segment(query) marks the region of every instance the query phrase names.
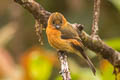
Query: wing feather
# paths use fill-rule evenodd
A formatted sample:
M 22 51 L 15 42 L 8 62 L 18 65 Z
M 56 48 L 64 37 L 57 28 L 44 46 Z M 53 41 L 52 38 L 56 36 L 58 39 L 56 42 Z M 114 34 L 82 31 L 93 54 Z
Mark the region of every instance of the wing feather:
M 61 38 L 64 39 L 80 39 L 78 34 L 76 30 L 71 26 L 72 25 L 68 23 L 68 24 L 64 26 L 65 27 L 60 29 L 61 33 Z
M 78 34 L 77 30 L 72 27 L 71 24 L 67 23 L 69 24 L 63 26 L 60 30 L 61 34 L 61 38 L 63 39 L 67 39 L 71 40 L 71 44 L 73 48 L 79 51 L 88 64 L 95 75 L 95 73 L 96 71 L 94 66 L 89 58 L 85 53 L 83 47 L 84 49 L 84 47 Z

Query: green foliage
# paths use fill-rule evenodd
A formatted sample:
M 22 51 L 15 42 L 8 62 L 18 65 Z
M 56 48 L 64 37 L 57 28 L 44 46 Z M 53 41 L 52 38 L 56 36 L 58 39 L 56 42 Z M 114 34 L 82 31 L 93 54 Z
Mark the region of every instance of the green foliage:
M 102 74 L 102 80 L 115 80 L 115 75 L 113 73 L 113 67 L 109 66 Z
M 102 80 L 115 80 L 115 75 L 113 74 L 113 70 L 114 70 L 113 66 L 110 63 L 106 63 L 105 66 L 102 65 L 103 68 L 104 68 L 102 71 L 101 71 L 102 73 L 101 73 L 102 74 L 101 77 L 102 77 Z M 105 67 L 105 68 L 104 67 Z
M 36 54 L 33 54 L 31 60 L 29 64 L 29 70 L 31 71 L 29 71 L 31 75 L 29 76 L 31 76 L 33 80 L 48 80 L 51 74 L 52 70 L 52 64 L 47 60 L 43 58 L 43 57 Z
M 108 0 L 111 1 L 116 8 L 120 11 L 120 0 Z
M 113 48 L 120 51 L 120 38 L 116 38 L 114 39 L 106 40 L 106 43 Z

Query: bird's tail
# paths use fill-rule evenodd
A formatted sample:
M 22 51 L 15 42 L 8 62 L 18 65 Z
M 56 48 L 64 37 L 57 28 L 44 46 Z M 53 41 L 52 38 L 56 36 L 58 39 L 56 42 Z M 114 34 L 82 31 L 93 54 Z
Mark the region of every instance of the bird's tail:
M 94 75 L 96 74 L 96 70 L 95 67 L 91 61 L 88 57 L 87 55 L 85 59 L 88 64 Z
M 81 56 L 82 55 L 82 56 L 89 66 L 95 76 L 96 73 L 96 71 L 95 67 L 89 58 L 85 53 L 84 51 L 80 52 L 78 55 Z M 81 55 L 79 54 L 81 53 Z
M 79 51 L 79 53 L 75 53 L 78 55 L 83 57 L 88 64 L 92 71 L 95 76 L 96 70 L 93 64 L 89 58 L 85 53 L 83 47 L 82 49 L 83 45 L 82 44 L 78 45 L 72 44 L 72 45 L 75 49 Z

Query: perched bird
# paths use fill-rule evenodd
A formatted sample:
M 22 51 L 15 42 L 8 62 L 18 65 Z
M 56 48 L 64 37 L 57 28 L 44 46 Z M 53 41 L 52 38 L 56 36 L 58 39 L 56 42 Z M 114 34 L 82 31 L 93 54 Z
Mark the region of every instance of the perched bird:
M 48 21 L 48 23 L 46 31 L 47 36 L 49 44 L 54 48 L 56 48 L 58 50 L 65 51 L 69 53 L 74 53 L 78 55 L 83 57 L 86 61 L 92 70 L 95 75 L 95 73 L 96 71 L 94 66 L 88 57 L 85 53 L 84 49 L 84 45 L 83 45 L 76 29 L 72 27 L 72 25 L 68 22 L 67 21 L 63 15 L 61 13 L 55 12 L 56 13 L 52 13 L 49 18 Z

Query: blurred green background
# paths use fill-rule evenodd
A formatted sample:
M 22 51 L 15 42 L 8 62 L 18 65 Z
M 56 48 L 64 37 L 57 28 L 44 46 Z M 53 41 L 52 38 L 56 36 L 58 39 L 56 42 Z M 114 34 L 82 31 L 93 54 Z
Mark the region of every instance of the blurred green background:
M 36 35 L 34 26 L 35 22 L 33 16 L 26 10 L 18 4 L 16 3 L 12 0 L 1 0 L 0 3 L 0 80 L 4 80 L 8 79 L 13 80 L 62 80 L 62 79 L 59 74 L 60 67 L 59 60 L 58 62 L 56 51 L 52 48 L 48 44 L 45 32 L 44 30 L 44 46 L 40 46 L 37 35 Z M 35 0 L 38 2 L 47 10 L 51 12 L 61 12 L 67 19 L 70 23 L 79 23 L 85 25 L 84 30 L 89 34 L 91 33 L 91 29 L 93 12 L 93 0 Z M 100 36 L 108 45 L 117 50 L 120 51 L 120 0 L 101 0 L 101 8 L 99 26 L 99 34 Z M 71 73 L 72 77 L 72 80 L 115 80 L 115 76 L 113 74 L 113 67 L 105 60 L 104 60 L 100 57 L 98 58 L 95 53 L 89 50 L 86 50 L 86 51 L 97 69 L 97 72 L 96 76 L 94 76 L 88 66 L 85 62 L 85 61 L 78 57 L 78 56 L 71 54 L 68 55 L 68 59 Z

